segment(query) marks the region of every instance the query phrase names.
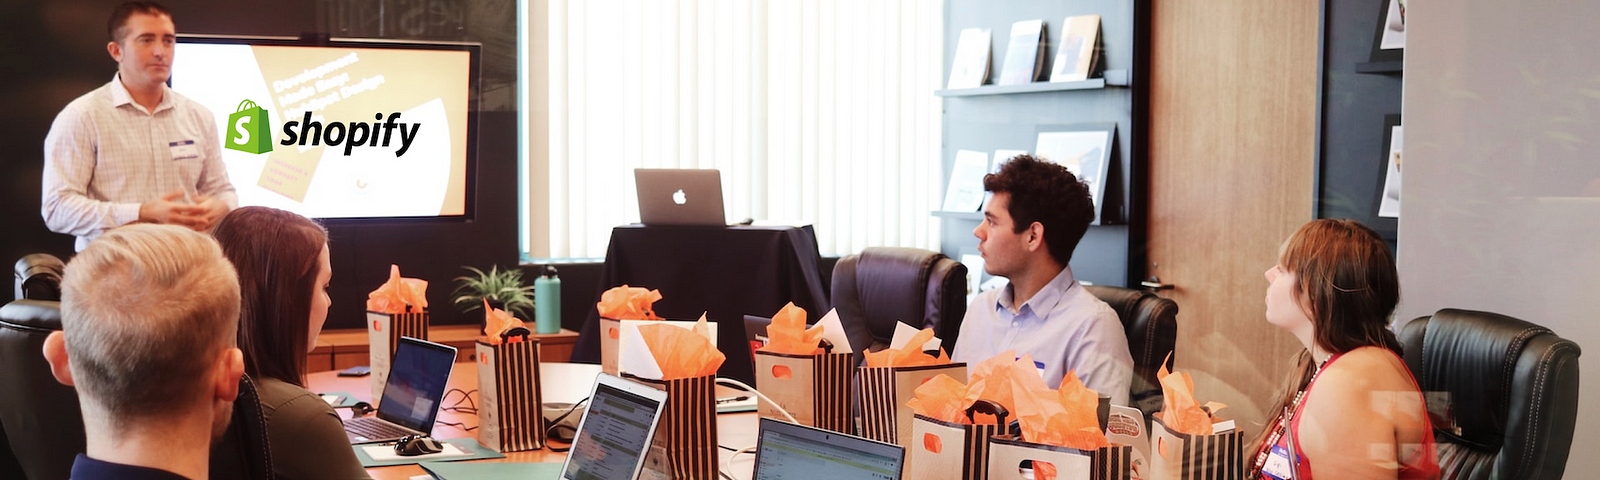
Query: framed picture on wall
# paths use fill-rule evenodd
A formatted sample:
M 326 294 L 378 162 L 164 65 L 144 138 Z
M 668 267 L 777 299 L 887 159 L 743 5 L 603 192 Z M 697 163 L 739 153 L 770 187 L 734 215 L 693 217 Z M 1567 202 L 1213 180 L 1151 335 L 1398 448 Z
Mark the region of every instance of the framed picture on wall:
M 1403 60 L 1406 33 L 1405 10 L 1406 0 L 1383 0 L 1383 9 L 1379 15 L 1370 58 L 1370 62 L 1398 62 Z
M 1096 215 L 1094 224 L 1100 224 L 1101 209 L 1106 188 L 1107 174 L 1115 137 L 1115 124 L 1087 124 L 1064 126 L 1039 126 L 1034 154 L 1044 159 L 1064 166 L 1088 185 Z
M 1378 217 L 1398 218 L 1400 213 L 1401 178 L 1403 133 L 1403 128 L 1400 115 L 1385 115 L 1384 143 L 1386 155 L 1383 163 L 1383 173 L 1379 185 L 1382 185 L 1378 206 Z

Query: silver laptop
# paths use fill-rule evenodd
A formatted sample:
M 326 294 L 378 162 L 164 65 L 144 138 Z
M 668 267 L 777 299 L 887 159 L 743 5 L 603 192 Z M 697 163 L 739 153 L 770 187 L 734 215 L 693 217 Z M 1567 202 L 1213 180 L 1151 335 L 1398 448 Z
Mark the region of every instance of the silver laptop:
M 426 434 L 431 435 L 432 428 L 440 410 L 440 404 L 446 391 L 449 377 L 456 358 L 456 348 L 449 346 L 408 337 L 401 337 L 392 360 L 390 370 L 375 416 L 353 418 L 344 422 L 348 439 L 354 444 L 391 441 L 407 435 Z
M 849 435 L 766 418 L 761 418 L 752 480 L 874 479 L 879 480 L 899 480 L 906 454 L 903 447 Z
M 562 480 L 633 480 L 637 478 L 645 463 L 667 396 L 665 391 L 607 374 L 598 375 L 586 409 L 562 471 Z
M 726 220 L 719 171 L 714 169 L 641 169 L 634 170 L 641 223 L 648 225 L 726 226 Z

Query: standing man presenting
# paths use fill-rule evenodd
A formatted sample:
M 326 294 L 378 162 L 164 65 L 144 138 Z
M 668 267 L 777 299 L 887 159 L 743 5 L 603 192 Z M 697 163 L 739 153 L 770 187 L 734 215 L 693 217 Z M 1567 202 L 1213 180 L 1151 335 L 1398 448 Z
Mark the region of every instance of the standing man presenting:
M 44 144 L 45 162 L 42 181 L 41 214 L 51 231 L 77 236 L 75 249 L 79 251 L 105 230 L 135 222 L 173 224 L 204 232 L 238 203 L 235 191 L 228 179 L 215 120 L 208 110 L 165 86 L 171 72 L 176 31 L 169 10 L 153 2 L 126 2 L 115 9 L 108 23 L 108 52 L 118 63 L 118 72 L 109 83 L 74 100 L 57 115 Z
M 1080 285 L 1068 265 L 1074 251 L 1095 216 L 1088 188 L 1063 166 L 1024 155 L 1016 157 L 984 179 L 985 190 L 994 193 L 985 206 L 985 218 L 975 230 L 986 273 L 1008 278 L 1008 286 L 979 294 L 967 310 L 951 360 L 973 365 L 1007 351 L 1031 355 L 1049 387 L 1057 388 L 1068 371 L 1074 371 L 1087 387 L 1110 397 L 1113 404 L 1128 405 L 1134 365 L 1123 328 L 1115 311 Z

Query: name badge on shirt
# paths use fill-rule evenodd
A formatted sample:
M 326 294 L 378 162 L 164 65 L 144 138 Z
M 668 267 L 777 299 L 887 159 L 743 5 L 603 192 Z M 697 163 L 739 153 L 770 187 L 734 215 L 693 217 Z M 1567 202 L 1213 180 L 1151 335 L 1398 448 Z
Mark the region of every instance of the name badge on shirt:
M 1272 446 L 1268 457 L 1261 470 L 1263 474 L 1273 479 L 1280 480 L 1290 480 L 1294 478 L 1292 465 L 1288 458 L 1287 450 L 1281 446 L 1276 445 Z
M 174 161 L 193 159 L 199 158 L 200 154 L 198 148 L 193 140 L 183 140 L 185 141 L 169 142 L 169 148 Z

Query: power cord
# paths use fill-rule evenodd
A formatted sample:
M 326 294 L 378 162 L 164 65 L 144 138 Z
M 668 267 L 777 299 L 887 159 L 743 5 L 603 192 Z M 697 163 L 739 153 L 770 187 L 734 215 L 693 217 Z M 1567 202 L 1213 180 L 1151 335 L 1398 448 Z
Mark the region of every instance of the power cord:
M 564 452 L 570 450 L 572 444 L 575 439 L 576 429 L 573 427 L 563 425 L 560 423 L 573 414 L 577 409 L 589 401 L 589 397 L 585 397 L 572 405 L 567 411 L 553 420 L 549 421 L 546 428 L 546 438 L 556 440 L 562 443 L 567 443 L 566 447 L 546 446 L 553 452 Z M 571 430 L 570 434 L 562 435 L 563 430 Z
M 760 399 L 765 401 L 780 413 L 785 418 L 792 423 L 800 423 L 789 413 L 775 402 L 755 388 L 736 379 L 725 377 L 716 377 L 715 383 L 742 389 L 754 394 Z
M 442 411 L 446 411 L 471 415 L 477 414 L 477 408 L 471 396 L 479 391 L 476 389 L 467 391 L 457 388 L 451 388 L 441 399 L 441 404 L 447 403 L 452 393 L 460 393 L 462 397 L 450 406 L 441 408 Z M 462 404 L 468 405 L 463 408 Z
M 757 446 L 751 446 L 736 450 L 734 452 L 729 458 L 727 467 L 730 467 L 734 460 L 736 460 L 739 455 L 754 452 L 757 448 Z M 738 480 L 726 469 L 719 469 L 718 473 L 721 478 L 728 480 Z M 732 448 L 719 445 L 719 447 L 724 449 L 733 450 Z

